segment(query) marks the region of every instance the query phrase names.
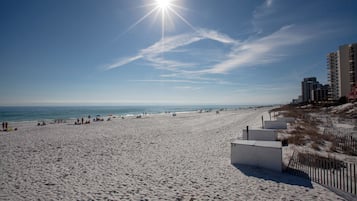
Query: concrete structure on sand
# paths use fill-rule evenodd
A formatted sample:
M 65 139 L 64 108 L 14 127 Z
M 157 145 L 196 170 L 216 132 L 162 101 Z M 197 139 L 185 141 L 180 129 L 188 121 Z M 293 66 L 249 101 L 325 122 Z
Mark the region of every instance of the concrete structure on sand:
M 269 169 L 275 171 L 282 172 L 282 145 L 280 141 L 265 141 L 243 140 L 236 140 L 231 143 L 231 164 L 246 165 L 254 166 Z

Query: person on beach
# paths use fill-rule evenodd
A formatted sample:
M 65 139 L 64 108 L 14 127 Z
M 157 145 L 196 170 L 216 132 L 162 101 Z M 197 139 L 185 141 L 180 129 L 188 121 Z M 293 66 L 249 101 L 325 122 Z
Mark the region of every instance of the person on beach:
M 82 124 L 84 124 L 84 120 L 82 116 L 81 120 Z
M 6 129 L 5 128 L 5 122 L 2 122 L 2 130 Z
M 3 130 L 6 131 L 8 130 L 8 122 L 3 122 Z

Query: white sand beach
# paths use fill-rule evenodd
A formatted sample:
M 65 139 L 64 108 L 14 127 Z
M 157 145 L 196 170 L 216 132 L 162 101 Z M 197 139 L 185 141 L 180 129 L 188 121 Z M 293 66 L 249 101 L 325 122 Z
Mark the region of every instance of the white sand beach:
M 102 122 L 93 122 L 89 125 L 57 124 L 49 124 L 45 126 L 36 126 L 35 123 L 17 124 L 18 131 L 6 132 L 0 132 L 0 200 L 315 200 L 344 200 L 324 187 L 310 181 L 284 173 L 278 173 L 267 170 L 245 166 L 236 167 L 230 164 L 230 141 L 241 136 L 241 132 L 246 126 L 255 127 L 261 126 L 261 116 L 268 120 L 268 108 L 241 110 L 204 113 L 178 113 L 176 118 L 169 114 L 153 115 L 144 116 L 138 120 L 133 117 L 122 119 L 118 118 Z

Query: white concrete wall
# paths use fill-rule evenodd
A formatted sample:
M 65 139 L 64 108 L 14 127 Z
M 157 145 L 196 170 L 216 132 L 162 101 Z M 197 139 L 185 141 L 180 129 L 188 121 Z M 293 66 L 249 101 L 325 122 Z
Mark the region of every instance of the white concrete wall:
M 248 138 L 247 134 L 247 130 L 245 129 L 243 129 L 243 140 L 253 140 L 264 141 L 275 141 L 277 138 L 277 133 L 275 130 L 271 129 L 249 129 L 248 134 L 249 132 L 249 139 Z
M 279 117 L 278 116 L 277 121 L 281 121 L 289 123 L 293 123 L 295 120 L 295 118 L 291 117 Z
M 264 121 L 264 128 L 267 129 L 287 129 L 287 123 L 283 121 Z
M 241 144 L 236 142 L 231 144 L 231 164 L 238 164 L 249 165 L 269 169 L 275 171 L 282 172 L 282 148 L 274 147 L 254 145 Z M 279 143 L 278 141 L 273 143 Z M 281 141 L 280 144 L 281 146 Z

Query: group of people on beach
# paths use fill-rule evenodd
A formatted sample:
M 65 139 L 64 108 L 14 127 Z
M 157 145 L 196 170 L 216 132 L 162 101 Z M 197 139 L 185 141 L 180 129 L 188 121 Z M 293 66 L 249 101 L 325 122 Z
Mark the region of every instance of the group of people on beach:
M 38 121 L 37 126 L 45 126 L 46 125 L 45 121 L 41 121 L 43 122 L 39 122 Z
M 78 118 L 77 119 L 74 123 L 76 125 L 89 124 L 92 122 L 90 121 L 91 117 L 90 114 L 88 117 L 88 120 L 85 120 L 84 117 Z M 94 119 L 93 117 L 93 122 L 102 121 L 104 121 L 104 118 L 100 117 L 100 115 L 97 115 Z M 106 121 L 111 121 L 111 117 L 108 117 Z M 114 116 L 113 118 L 115 118 Z
M 91 117 L 90 114 L 88 117 L 88 120 L 85 120 L 82 116 L 80 120 L 80 118 L 76 118 L 78 119 L 73 123 L 76 125 L 86 124 L 90 124 L 92 122 L 90 121 Z M 93 118 L 93 122 L 100 121 L 104 121 L 104 118 L 102 118 L 99 116 L 95 117 L 97 118 Z M 108 116 L 107 121 L 110 121 L 111 119 L 111 117 L 109 117 Z
M 89 119 L 85 121 L 84 122 L 84 118 L 82 116 L 81 121 L 78 117 L 74 124 L 77 125 L 86 124 L 90 124 L 90 116 L 88 116 Z

